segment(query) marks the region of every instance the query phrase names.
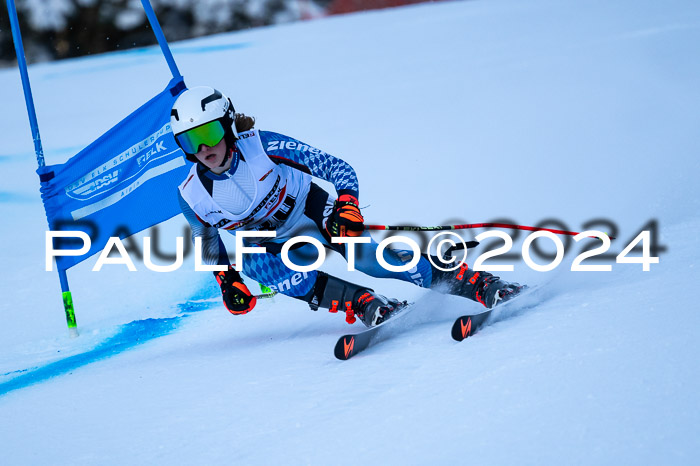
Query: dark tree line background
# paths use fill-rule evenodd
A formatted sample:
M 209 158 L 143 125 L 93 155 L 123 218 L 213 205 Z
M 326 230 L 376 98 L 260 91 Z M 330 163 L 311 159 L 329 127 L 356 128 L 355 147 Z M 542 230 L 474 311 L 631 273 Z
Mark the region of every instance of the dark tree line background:
M 156 44 L 156 40 L 149 26 L 140 0 L 15 0 L 28 63 L 81 56 Z M 217 33 L 323 16 L 328 12 L 334 0 L 150 0 L 167 39 L 173 41 Z M 16 60 L 7 8 L 3 5 L 0 9 L 0 64 L 7 66 L 14 64 Z M 364 0 L 365 5 L 372 2 Z

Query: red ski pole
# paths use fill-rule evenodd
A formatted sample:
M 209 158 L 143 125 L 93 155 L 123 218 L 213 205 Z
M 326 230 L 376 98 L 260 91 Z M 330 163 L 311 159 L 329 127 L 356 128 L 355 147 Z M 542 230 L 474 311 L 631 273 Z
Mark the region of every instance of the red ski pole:
M 397 226 L 381 225 L 367 225 L 364 227 L 368 230 L 403 231 L 439 231 L 484 228 L 502 228 L 523 230 L 530 231 L 546 231 L 558 234 L 576 236 L 579 232 L 568 231 L 538 227 L 501 223 L 477 223 L 475 224 L 449 225 L 445 226 L 411 226 L 401 225 Z M 613 236 L 609 239 L 615 239 Z

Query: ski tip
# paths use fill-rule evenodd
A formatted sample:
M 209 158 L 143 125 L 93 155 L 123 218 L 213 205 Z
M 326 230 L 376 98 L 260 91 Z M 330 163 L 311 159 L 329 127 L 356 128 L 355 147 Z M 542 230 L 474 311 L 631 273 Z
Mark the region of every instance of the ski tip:
M 340 338 L 337 343 L 334 352 L 335 357 L 340 360 L 346 360 L 353 356 L 355 352 L 355 335 L 347 335 Z
M 472 335 L 476 329 L 471 316 L 462 316 L 457 319 L 453 325 L 451 333 L 454 340 L 458 341 L 462 341 Z
M 460 317 L 454 322 L 451 333 L 454 340 L 461 341 L 475 334 L 486 322 L 491 314 L 492 310 L 488 310 L 479 314 L 471 315 L 464 315 Z

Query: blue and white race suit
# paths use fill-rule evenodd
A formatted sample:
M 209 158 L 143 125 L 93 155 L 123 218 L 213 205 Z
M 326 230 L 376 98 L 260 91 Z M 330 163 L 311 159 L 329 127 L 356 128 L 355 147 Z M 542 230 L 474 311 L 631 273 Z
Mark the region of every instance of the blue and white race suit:
M 346 193 L 359 198 L 359 185 L 355 171 L 349 164 L 342 160 L 297 140 L 281 134 L 254 129 L 240 134 L 229 170 L 219 175 L 213 173 L 201 164 L 195 164 L 185 180 L 179 187 L 179 199 L 181 208 L 191 227 L 193 237 L 201 237 L 203 263 L 225 265 L 231 263 L 219 234 L 220 229 L 235 233 L 235 230 L 276 231 L 276 237 L 257 240 L 249 245 L 265 246 L 267 252 L 263 254 L 244 254 L 242 268 L 247 276 L 281 293 L 295 297 L 303 296 L 313 289 L 318 272 L 296 272 L 283 264 L 280 254 L 283 243 L 292 237 L 300 235 L 313 236 L 326 247 L 346 255 L 345 245 L 332 244 L 325 230 L 325 223 L 336 198 L 311 181 L 315 177 L 331 182 L 340 196 Z M 378 243 L 373 242 L 355 245 L 355 268 L 369 275 L 381 278 L 396 278 L 429 288 L 431 281 L 431 265 L 423 256 L 417 266 L 407 272 L 392 272 L 385 269 L 377 262 L 375 254 Z M 290 249 L 289 258 L 294 264 L 304 265 L 314 262 L 318 253 L 313 245 L 306 243 L 296 243 L 299 247 Z M 413 252 L 386 248 L 384 254 L 385 260 L 392 265 L 402 265 L 412 259 Z

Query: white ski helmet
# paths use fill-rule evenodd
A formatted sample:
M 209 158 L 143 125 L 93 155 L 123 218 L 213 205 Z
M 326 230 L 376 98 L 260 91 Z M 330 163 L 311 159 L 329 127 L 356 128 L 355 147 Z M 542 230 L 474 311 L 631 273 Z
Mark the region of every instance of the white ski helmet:
M 232 148 L 235 141 L 238 137 L 234 121 L 235 109 L 230 99 L 219 91 L 213 88 L 205 86 L 199 86 L 187 90 L 178 97 L 173 105 L 171 112 L 171 126 L 176 142 L 185 153 L 188 160 L 196 161 L 193 155 L 198 151 L 201 144 L 212 146 L 218 144 L 222 138 L 226 138 L 227 148 Z

